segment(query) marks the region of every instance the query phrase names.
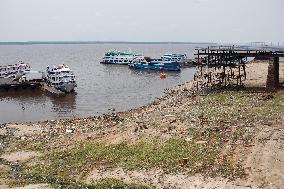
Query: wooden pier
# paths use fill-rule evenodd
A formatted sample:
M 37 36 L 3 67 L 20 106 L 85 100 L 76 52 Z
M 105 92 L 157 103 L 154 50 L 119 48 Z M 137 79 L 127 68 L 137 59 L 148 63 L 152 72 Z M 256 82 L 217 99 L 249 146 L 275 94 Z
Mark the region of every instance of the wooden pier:
M 239 85 L 243 85 L 242 81 L 246 79 L 245 65 L 247 62 L 248 57 L 253 57 L 257 59 L 264 59 L 269 60 L 269 64 L 268 71 L 266 87 L 269 89 L 275 89 L 279 87 L 279 58 L 284 56 L 284 50 L 276 48 L 268 48 L 268 47 L 256 49 L 246 49 L 233 46 L 214 46 L 212 47 L 196 49 L 195 55 L 197 60 L 197 67 L 198 71 L 194 78 L 198 87 L 204 87 L 225 86 L 230 84 Z

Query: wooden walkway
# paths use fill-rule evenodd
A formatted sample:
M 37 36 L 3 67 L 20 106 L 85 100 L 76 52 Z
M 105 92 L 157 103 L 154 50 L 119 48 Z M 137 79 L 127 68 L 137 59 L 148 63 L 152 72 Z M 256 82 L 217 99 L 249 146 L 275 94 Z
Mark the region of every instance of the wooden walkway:
M 197 53 L 194 55 L 199 56 L 221 56 L 239 57 L 237 58 L 241 57 L 245 58 L 246 57 L 265 58 L 284 57 L 284 50 L 280 51 L 282 50 L 276 49 L 278 50 L 268 49 L 249 49 L 231 48 L 213 47 L 210 47 L 206 48 L 196 49 Z

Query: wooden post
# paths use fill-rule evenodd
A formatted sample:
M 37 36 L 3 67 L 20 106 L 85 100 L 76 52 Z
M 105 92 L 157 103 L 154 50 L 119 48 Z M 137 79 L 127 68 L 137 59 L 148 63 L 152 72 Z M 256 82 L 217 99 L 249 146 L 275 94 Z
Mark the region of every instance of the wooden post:
M 199 52 L 200 54 L 199 48 L 198 51 L 198 62 L 196 63 L 201 64 L 200 57 Z
M 274 58 L 270 60 L 268 67 L 268 72 L 266 86 L 269 89 L 275 89 L 279 87 L 279 57 L 274 57 Z
M 274 57 L 274 62 L 275 76 L 274 74 L 275 78 L 275 81 L 276 87 L 279 87 L 279 57 Z

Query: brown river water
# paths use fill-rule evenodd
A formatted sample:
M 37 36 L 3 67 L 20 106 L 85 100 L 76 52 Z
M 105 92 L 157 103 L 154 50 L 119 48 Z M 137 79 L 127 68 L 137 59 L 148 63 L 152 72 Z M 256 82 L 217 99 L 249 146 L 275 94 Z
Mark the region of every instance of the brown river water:
M 135 70 L 129 69 L 128 66 L 118 65 L 104 65 L 99 63 L 105 52 L 116 49 L 122 51 L 130 49 L 135 52 L 141 53 L 144 55 L 158 58 L 165 53 L 186 53 L 189 57 L 193 57 L 194 47 L 203 45 L 179 44 L 61 44 L 46 44 L 42 45 L 0 45 L 0 65 L 13 64 L 21 60 L 31 65 L 34 70 L 39 70 L 44 71 L 47 65 L 67 64 L 74 72 L 76 76 L 78 86 L 76 89 L 77 94 L 70 94 L 64 97 L 53 97 L 44 93 L 39 90 L 32 90 L 4 91 L 0 92 L 0 123 L 15 122 L 44 121 L 42 120 L 68 118 L 80 116 L 89 116 L 100 115 L 111 112 L 115 109 L 115 111 L 124 111 L 132 108 L 136 108 L 152 102 L 157 98 L 164 94 L 164 90 L 192 79 L 195 72 L 195 68 L 183 68 L 181 72 L 177 72 L 167 73 L 167 79 L 160 79 L 159 72 Z

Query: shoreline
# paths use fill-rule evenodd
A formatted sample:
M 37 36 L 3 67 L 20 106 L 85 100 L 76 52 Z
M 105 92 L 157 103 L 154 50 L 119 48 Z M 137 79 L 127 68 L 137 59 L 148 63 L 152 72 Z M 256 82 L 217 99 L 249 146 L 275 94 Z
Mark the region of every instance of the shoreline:
M 107 116 L 112 114 L 116 114 L 125 113 L 134 110 L 134 111 L 137 110 L 144 108 L 153 104 L 159 103 L 159 99 L 160 100 L 167 97 L 168 93 L 172 90 L 176 90 L 181 87 L 186 85 L 189 84 L 191 85 L 193 80 L 190 80 L 172 87 L 164 89 L 163 93 L 161 96 L 157 97 L 152 101 L 147 103 L 146 104 L 141 106 L 137 105 L 137 107 L 135 107 L 120 111 L 114 111 L 112 110 L 116 108 L 110 109 L 104 113 L 99 113 L 99 115 L 93 115 L 79 116 L 81 115 L 75 116 L 71 116 L 67 118 L 62 118 L 46 119 L 31 121 L 24 121 L 6 122 L 0 123 L 0 128 L 2 125 L 13 124 L 19 124 L 17 125 L 26 124 L 39 124 L 44 123 L 50 121 L 61 121 L 68 120 L 70 121 L 80 119 L 91 119 L 94 117 L 98 117 Z
M 164 91 L 162 96 L 158 97 L 157 97 L 151 102 L 147 103 L 144 105 L 132 108 L 130 108 L 124 111 L 114 111 L 110 109 L 107 111 L 109 112 L 101 113 L 98 115 L 77 116 L 73 116 L 68 118 L 62 118 L 46 119 L 31 121 L 22 121 L 8 122 L 0 123 L 0 129 L 2 125 L 3 126 L 4 126 L 8 124 L 15 124 L 19 125 L 24 124 L 24 125 L 29 124 L 39 124 L 44 123 L 50 121 L 61 121 L 68 120 L 70 121 L 80 119 L 91 119 L 95 117 L 99 117 L 106 116 L 114 114 L 118 114 L 125 113 L 130 111 L 137 110 L 144 108 L 153 104 L 159 103 L 157 102 L 161 99 L 162 99 L 167 96 L 168 91 L 172 90 L 170 89 L 174 89 L 178 86 L 181 86 L 185 84 L 186 83 L 190 83 L 191 81 L 190 82 L 186 82 L 178 85 L 171 88 L 166 88 Z
M 276 162 L 270 163 L 276 159 L 284 160 L 283 155 L 275 150 L 284 143 L 280 140 L 274 140 L 284 135 L 283 120 L 283 90 L 273 93 L 251 93 L 247 91 L 222 91 L 210 93 L 204 96 L 190 95 L 190 81 L 168 90 L 166 94 L 148 105 L 122 112 L 116 112 L 105 115 L 82 118 L 51 120 L 40 122 L 12 124 L 8 123 L 0 126 L 0 136 L 4 136 L 4 147 L 0 148 L 0 167 L 7 169 L 16 162 L 23 167 L 29 167 L 30 172 L 26 170 L 15 174 L 28 175 L 38 175 L 34 182 L 51 184 L 42 188 L 52 188 L 52 184 L 58 185 L 58 183 L 40 179 L 47 176 L 57 178 L 56 174 L 63 174 L 69 181 L 64 184 L 71 184 L 73 179 L 88 186 L 109 178 L 114 178 L 130 185 L 138 182 L 139 187 L 144 185 L 155 188 L 173 187 L 182 188 L 198 188 L 202 186 L 206 188 L 214 187 L 245 188 L 260 186 L 275 188 L 284 185 L 283 174 L 273 175 L 270 171 L 279 171 L 284 166 Z M 264 87 L 267 69 L 267 64 L 257 64 L 248 64 L 248 79 L 245 86 Z M 24 179 L 20 182 L 11 179 L 8 172 L 4 171 L 6 176 L 0 179 L 0 186 L 8 188 L 31 184 Z M 71 166 L 70 169 L 63 168 L 63 172 L 56 167 L 58 158 L 53 159 L 58 153 L 64 158 L 66 153 L 75 155 L 70 159 L 66 156 L 66 166 Z M 46 156 L 52 164 L 45 166 L 39 166 L 36 162 L 47 161 Z M 108 158 L 102 158 L 96 151 L 103 151 Z M 80 144 L 87 146 L 88 152 L 81 149 Z M 77 154 L 83 154 L 90 154 L 81 159 Z M 35 160 L 35 165 L 28 164 L 29 160 Z M 90 167 L 85 167 L 81 161 L 86 162 Z M 260 174 L 256 172 L 257 168 L 263 170 Z M 110 145 L 113 150 L 105 151 Z M 272 156 L 262 149 L 275 154 Z M 166 149 L 170 149 L 169 154 L 165 153 Z M 164 159 L 156 160 L 161 155 Z M 37 172 L 38 167 L 44 172 Z M 281 77 L 284 72 L 281 66 Z M 76 172 L 77 168 L 83 172 Z M 129 152 L 135 152 L 136 156 Z M 187 149 L 193 150 L 189 153 Z M 266 159 L 270 160 L 265 164 Z M 121 150 L 127 154 L 122 154 Z M 196 186 L 190 184 L 194 182 Z

